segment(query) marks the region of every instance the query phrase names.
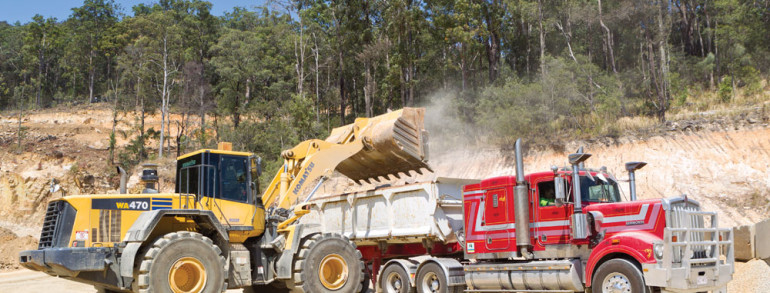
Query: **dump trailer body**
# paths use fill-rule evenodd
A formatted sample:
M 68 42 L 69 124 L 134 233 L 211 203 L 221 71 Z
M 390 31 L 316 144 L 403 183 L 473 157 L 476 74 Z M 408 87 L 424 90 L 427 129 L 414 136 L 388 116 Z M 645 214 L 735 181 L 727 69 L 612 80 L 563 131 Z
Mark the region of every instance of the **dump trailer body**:
M 312 201 L 311 212 L 301 219 L 301 223 L 315 223 L 321 225 L 321 231 L 325 233 L 337 233 L 349 237 L 358 247 L 377 245 L 383 242 L 390 244 L 421 244 L 426 240 L 438 243 L 453 243 L 458 241 L 455 232 L 462 229 L 462 185 L 476 183 L 476 180 L 448 178 L 438 178 L 432 181 L 416 183 L 393 187 L 385 187 L 347 194 L 324 196 Z
M 320 225 L 320 231 L 324 233 L 337 233 L 350 238 L 362 254 L 372 281 L 376 285 L 380 267 L 386 260 L 407 261 L 411 257 L 427 255 L 438 256 L 461 257 L 463 250 L 462 239 L 457 239 L 463 228 L 462 185 L 478 183 L 476 180 L 449 178 L 438 178 L 432 181 L 409 184 L 393 187 L 383 187 L 354 193 L 326 196 L 321 196 L 311 202 L 310 212 L 301 219 L 302 223 L 311 223 Z

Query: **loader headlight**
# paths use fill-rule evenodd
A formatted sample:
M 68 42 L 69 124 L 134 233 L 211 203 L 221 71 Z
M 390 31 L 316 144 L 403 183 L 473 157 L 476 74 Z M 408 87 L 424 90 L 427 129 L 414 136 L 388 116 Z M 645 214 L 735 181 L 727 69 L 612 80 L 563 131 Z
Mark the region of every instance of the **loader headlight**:
M 664 251 L 664 248 L 662 243 L 655 243 L 653 247 L 655 257 L 657 258 L 655 259 L 662 259 Z

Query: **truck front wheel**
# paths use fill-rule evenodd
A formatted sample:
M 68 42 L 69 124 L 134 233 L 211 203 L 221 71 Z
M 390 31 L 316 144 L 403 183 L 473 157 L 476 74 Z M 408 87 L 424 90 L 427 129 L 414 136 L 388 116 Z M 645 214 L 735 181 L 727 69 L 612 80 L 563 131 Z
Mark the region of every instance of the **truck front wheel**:
M 212 240 L 196 232 L 181 231 L 167 234 L 155 241 L 152 247 L 146 251 L 140 264 L 136 292 L 187 292 L 220 293 L 225 287 L 225 278 L 224 274 L 225 260 L 219 247 L 213 244 Z
M 646 292 L 642 274 L 638 267 L 628 260 L 624 259 L 612 259 L 605 262 L 598 268 L 593 277 L 592 286 L 592 292 L 599 293 L 613 293 L 617 292 L 630 293 L 641 293 Z

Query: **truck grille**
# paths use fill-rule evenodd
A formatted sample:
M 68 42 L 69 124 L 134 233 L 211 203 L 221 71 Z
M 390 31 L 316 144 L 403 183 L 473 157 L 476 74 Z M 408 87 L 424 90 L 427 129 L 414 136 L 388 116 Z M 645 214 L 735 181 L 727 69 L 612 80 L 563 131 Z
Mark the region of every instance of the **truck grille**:
M 41 249 L 57 247 L 68 247 L 68 243 L 71 235 L 76 213 L 75 209 L 67 202 L 62 200 L 50 201 L 47 208 L 39 243 L 38 249 Z
M 704 215 L 700 213 L 700 207 L 696 204 L 684 201 L 679 201 L 681 202 L 672 203 L 668 221 L 671 228 L 685 228 L 695 231 L 706 227 Z M 703 239 L 707 236 L 712 236 L 704 233 L 694 232 L 683 235 L 678 235 L 679 239 L 689 242 L 701 242 L 705 240 L 713 240 L 711 239 Z M 707 251 L 705 246 L 701 245 L 694 245 L 691 247 L 693 254 L 692 259 L 708 258 Z M 680 248 L 674 251 L 674 260 L 681 260 L 681 257 L 684 252 L 684 247 L 677 247 Z M 683 236 L 687 238 L 685 240 Z

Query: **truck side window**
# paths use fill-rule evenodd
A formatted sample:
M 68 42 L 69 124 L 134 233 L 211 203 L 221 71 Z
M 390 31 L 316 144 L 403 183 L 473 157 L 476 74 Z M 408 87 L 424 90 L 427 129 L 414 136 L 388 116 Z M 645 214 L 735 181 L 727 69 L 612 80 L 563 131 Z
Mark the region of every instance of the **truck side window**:
M 551 206 L 555 205 L 555 188 L 554 181 L 545 181 L 537 184 L 539 192 L 539 200 L 540 206 Z
M 220 165 L 221 177 L 221 195 L 223 199 L 244 202 L 246 202 L 248 197 L 248 191 L 247 173 L 249 170 L 246 158 L 222 156 Z

